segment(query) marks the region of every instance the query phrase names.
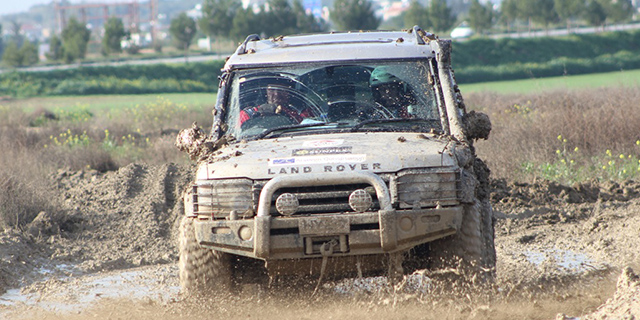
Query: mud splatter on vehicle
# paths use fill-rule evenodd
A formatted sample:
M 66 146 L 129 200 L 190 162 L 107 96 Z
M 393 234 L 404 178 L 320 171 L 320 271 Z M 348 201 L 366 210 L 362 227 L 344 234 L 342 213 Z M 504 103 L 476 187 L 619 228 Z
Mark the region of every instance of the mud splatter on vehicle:
M 451 70 L 451 43 L 415 27 L 404 32 L 367 32 L 288 36 L 267 40 L 250 35 L 228 60 L 223 70 L 215 113 L 214 125 L 209 137 L 197 126 L 181 131 L 175 144 L 199 163 L 196 179 L 185 195 L 185 211 L 180 234 L 180 273 L 183 289 L 196 291 L 232 287 L 248 281 L 267 282 L 292 276 L 310 276 L 315 279 L 387 274 L 393 278 L 422 269 L 455 269 L 468 281 L 485 282 L 495 275 L 494 222 L 489 196 L 489 169 L 475 155 L 473 140 L 488 138 L 492 126 L 487 115 L 467 111 Z

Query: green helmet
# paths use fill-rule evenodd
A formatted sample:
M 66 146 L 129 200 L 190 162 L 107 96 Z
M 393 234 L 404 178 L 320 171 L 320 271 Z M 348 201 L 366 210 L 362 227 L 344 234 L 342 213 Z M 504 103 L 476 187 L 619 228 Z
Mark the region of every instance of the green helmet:
M 383 67 L 378 67 L 374 69 L 371 73 L 370 80 L 369 78 L 369 83 L 371 87 L 375 87 L 383 84 L 394 83 L 402 84 L 402 80 L 387 71 L 387 66 L 381 66 Z

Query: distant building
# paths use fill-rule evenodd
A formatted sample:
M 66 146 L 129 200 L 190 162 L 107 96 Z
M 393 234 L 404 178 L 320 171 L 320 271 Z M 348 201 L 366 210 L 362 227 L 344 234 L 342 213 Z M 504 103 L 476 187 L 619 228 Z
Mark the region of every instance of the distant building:
M 321 0 L 303 0 L 302 2 L 303 6 L 308 14 L 313 14 L 313 16 L 317 18 L 321 18 L 322 16 L 322 4 Z

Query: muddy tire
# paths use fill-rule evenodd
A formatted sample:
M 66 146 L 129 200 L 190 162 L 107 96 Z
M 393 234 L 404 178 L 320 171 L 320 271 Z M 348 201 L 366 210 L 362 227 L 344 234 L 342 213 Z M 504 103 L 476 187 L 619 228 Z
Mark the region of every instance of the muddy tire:
M 464 204 L 462 222 L 461 227 L 455 235 L 430 243 L 429 250 L 430 268 L 438 270 L 449 270 L 465 282 L 478 283 L 492 282 L 495 276 L 496 255 L 494 243 L 494 232 L 493 211 L 488 200 L 482 201 L 478 200 L 473 204 Z
M 231 255 L 217 251 L 203 248 L 198 245 L 195 235 L 194 222 L 194 218 L 183 217 L 180 225 L 179 244 L 179 270 L 180 284 L 183 292 L 187 294 L 214 293 L 223 293 L 229 291 L 232 286 L 232 280 Z

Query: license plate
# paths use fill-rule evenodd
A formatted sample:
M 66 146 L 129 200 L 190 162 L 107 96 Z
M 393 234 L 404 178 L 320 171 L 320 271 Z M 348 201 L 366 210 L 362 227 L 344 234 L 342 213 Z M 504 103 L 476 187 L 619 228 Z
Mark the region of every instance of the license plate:
M 300 235 L 333 235 L 348 234 L 350 230 L 349 219 L 346 217 L 337 217 L 310 217 L 300 218 L 298 222 L 299 228 Z

